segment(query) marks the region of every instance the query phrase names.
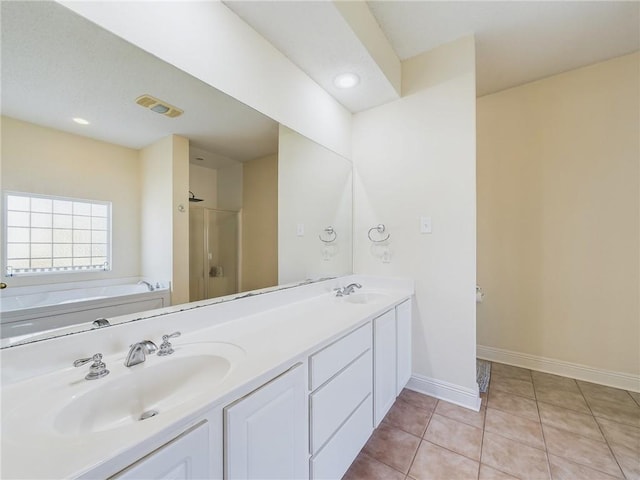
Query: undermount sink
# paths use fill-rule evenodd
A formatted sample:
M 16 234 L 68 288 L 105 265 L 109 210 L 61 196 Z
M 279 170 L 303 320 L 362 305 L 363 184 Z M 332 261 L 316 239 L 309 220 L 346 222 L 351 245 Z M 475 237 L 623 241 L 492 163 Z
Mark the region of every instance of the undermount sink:
M 40 408 L 40 416 L 30 400 L 23 402 L 6 417 L 3 427 L 18 426 L 28 419 L 33 427 L 42 429 L 40 433 L 50 432 L 55 435 L 74 436 L 98 433 L 135 425 L 141 422 L 153 422 L 152 417 L 162 418 L 164 414 L 177 409 L 192 401 L 205 401 L 212 397 L 216 388 L 228 375 L 245 354 L 243 349 L 233 344 L 218 342 L 204 342 L 185 344 L 174 344 L 175 354 L 162 357 L 148 355 L 144 363 L 128 368 L 124 366 L 124 357 L 104 357 L 111 374 L 99 379 L 88 381 L 83 378 L 85 372 L 74 369 L 58 378 L 58 385 L 49 389 L 51 394 L 44 409 Z M 36 417 L 43 417 L 38 422 Z
M 387 299 L 390 296 L 385 293 L 369 291 L 371 292 L 363 291 L 365 292 L 355 292 L 345 297 L 345 300 L 350 303 L 359 304 L 366 304 L 373 303 Z

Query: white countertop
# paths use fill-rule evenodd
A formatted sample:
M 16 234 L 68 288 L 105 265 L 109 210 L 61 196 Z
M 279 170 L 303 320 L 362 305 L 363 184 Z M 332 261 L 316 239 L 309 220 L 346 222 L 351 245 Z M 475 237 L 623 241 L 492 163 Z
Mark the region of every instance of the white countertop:
M 75 343 L 67 336 L 3 351 L 2 430 L 2 478 L 72 478 L 84 474 L 153 437 L 166 436 L 191 417 L 212 408 L 225 405 L 256 388 L 307 356 L 413 295 L 413 283 L 404 281 L 371 281 L 372 289 L 385 291 L 385 297 L 372 303 L 353 304 L 330 293 L 333 286 L 346 284 L 358 277 L 348 277 L 321 283 L 299 291 L 272 292 L 269 298 L 252 297 L 229 304 L 219 304 L 164 316 L 159 325 L 151 319 L 78 335 Z M 53 425 L 62 405 L 55 400 L 57 391 L 65 390 L 64 398 L 70 394 L 76 399 L 99 383 L 112 381 L 134 369 L 152 368 L 159 362 L 170 362 L 181 355 L 181 350 L 193 345 L 208 342 L 235 344 L 241 353 L 233 360 L 231 369 L 222 381 L 207 391 L 207 395 L 194 398 L 177 407 L 145 421 L 103 431 L 78 434 L 63 434 Z M 168 331 L 181 330 L 182 336 L 173 340 L 176 355 L 166 357 L 148 356 L 145 363 L 129 368 L 124 367 L 123 361 L 132 338 L 140 340 L 157 336 L 156 331 Z M 74 368 L 68 365 L 78 357 L 76 351 L 60 355 L 59 350 L 78 342 L 85 343 L 82 350 L 87 357 L 97 348 L 103 350 L 105 363 L 112 373 L 102 379 L 91 381 L 83 380 L 89 366 Z M 55 357 L 58 367 L 45 373 L 40 365 L 34 365 L 35 374 L 24 373 L 28 366 L 14 364 L 22 358 L 27 362 L 46 361 L 48 355 Z M 241 316 L 225 321 L 205 321 L 218 315 L 229 316 L 231 311 L 239 311 Z M 23 417 L 25 411 L 31 412 L 26 422 Z M 266 309 L 265 301 L 273 305 Z M 95 339 L 95 345 L 85 345 Z M 366 280 L 361 281 L 367 289 Z

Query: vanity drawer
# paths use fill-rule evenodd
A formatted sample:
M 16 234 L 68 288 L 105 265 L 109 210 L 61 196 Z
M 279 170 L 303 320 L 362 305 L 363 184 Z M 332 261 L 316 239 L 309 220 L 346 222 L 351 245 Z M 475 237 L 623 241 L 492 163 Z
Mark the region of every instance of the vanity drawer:
M 349 416 L 354 412 L 364 399 L 372 393 L 372 380 L 373 370 L 372 351 L 368 350 L 334 378 L 319 389 L 310 396 L 311 445 L 311 454 L 316 453 L 338 429 Z
M 310 389 L 314 390 L 324 383 L 372 346 L 372 329 L 371 322 L 367 324 L 337 341 L 310 357 L 309 367 Z
M 367 441 L 373 430 L 372 422 L 373 408 L 372 396 L 370 394 L 358 407 L 334 436 L 317 455 L 310 458 L 310 475 L 312 479 L 338 479 L 342 477 Z

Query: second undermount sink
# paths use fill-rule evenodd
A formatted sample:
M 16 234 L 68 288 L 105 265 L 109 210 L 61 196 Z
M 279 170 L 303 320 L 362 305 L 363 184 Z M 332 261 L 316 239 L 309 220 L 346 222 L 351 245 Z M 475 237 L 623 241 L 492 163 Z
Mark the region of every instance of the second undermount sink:
M 200 396 L 205 396 L 228 375 L 235 361 L 244 354 L 243 350 L 231 344 L 211 344 L 201 343 L 176 347 L 176 353 L 166 357 L 148 356 L 146 362 L 131 368 L 113 369 L 111 374 L 102 379 L 91 381 L 88 389 L 84 392 L 73 396 L 56 414 L 53 421 L 53 429 L 61 435 L 73 435 L 99 432 L 124 427 L 170 411 Z
M 359 292 L 355 292 L 345 297 L 345 300 L 350 303 L 359 304 L 367 304 L 374 303 L 385 300 L 389 298 L 388 294 L 382 292 L 372 291 L 361 291 Z

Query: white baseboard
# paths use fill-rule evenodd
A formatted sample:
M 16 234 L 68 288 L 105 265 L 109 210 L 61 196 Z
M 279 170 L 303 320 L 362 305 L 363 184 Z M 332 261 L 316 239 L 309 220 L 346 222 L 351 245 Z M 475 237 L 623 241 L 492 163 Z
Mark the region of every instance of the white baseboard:
M 579 364 L 497 348 L 477 345 L 476 353 L 478 358 L 553 374 L 636 392 L 640 392 L 640 376 L 590 367 Z
M 472 410 L 479 411 L 481 402 L 478 389 L 470 389 L 446 382 L 416 374 L 413 374 L 410 379 L 406 387 L 411 390 L 431 396 Z

